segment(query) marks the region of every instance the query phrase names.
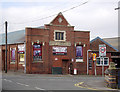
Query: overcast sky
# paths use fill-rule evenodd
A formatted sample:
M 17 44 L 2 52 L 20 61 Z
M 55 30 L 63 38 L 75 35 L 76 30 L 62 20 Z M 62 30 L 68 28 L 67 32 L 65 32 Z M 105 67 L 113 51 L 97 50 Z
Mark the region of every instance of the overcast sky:
M 92 39 L 98 36 L 102 38 L 111 37 L 117 37 L 118 35 L 118 12 L 117 10 L 113 10 L 117 7 L 118 7 L 118 1 L 120 0 L 1 0 L 0 3 L 0 14 L 2 14 L 2 17 L 0 17 L 2 21 L 0 21 L 0 31 L 3 32 L 4 32 L 4 28 L 2 24 L 7 20 L 9 25 L 8 30 L 9 32 L 16 31 L 23 29 L 25 29 L 25 27 L 34 27 L 43 26 L 44 24 L 48 24 L 52 21 L 55 16 L 54 16 L 47 18 L 46 17 L 53 15 L 76 6 L 81 5 L 78 7 L 63 13 L 63 14 L 67 20 L 70 24 L 70 25 L 75 26 L 75 30 L 90 31 L 91 39 Z M 81 4 L 85 2 L 88 1 L 88 3 L 82 5 Z M 41 19 L 44 18 L 46 19 Z

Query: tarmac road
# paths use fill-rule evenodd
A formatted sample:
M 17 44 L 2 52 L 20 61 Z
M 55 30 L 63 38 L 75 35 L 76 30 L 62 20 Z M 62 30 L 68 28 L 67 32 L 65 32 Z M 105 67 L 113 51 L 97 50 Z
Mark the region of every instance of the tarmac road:
M 27 91 L 28 90 L 34 92 L 33 90 L 48 91 L 52 92 L 56 90 L 62 90 L 62 92 L 65 90 L 66 91 L 68 90 L 70 92 L 71 89 L 71 92 L 80 91 L 80 90 L 83 91 L 91 92 L 95 91 L 94 92 L 98 91 L 103 90 L 106 92 L 107 92 L 108 89 L 109 92 L 111 91 L 115 92 L 115 90 L 110 89 L 106 87 L 105 86 L 104 81 L 104 77 L 97 77 L 93 76 L 79 75 L 51 75 L 35 74 L 24 74 L 14 73 L 8 72 L 7 74 L 3 73 L 2 82 L 2 88 L 3 90 L 7 90 L 10 92 L 10 91 L 9 90 L 13 90 L 11 92 L 14 90 L 16 90 L 18 91 L 16 92 L 20 92 L 18 90 L 22 90 L 25 92 Z M 5 91 L 4 91 L 2 92 L 7 92 Z M 24 91 L 25 89 L 26 91 Z

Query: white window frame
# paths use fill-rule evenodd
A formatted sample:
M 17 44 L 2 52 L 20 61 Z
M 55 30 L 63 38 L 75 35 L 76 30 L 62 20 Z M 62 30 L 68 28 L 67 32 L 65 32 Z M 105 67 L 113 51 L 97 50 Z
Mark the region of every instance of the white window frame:
M 97 57 L 97 59 L 98 59 L 102 58 L 103 62 L 103 66 L 110 66 L 109 65 L 109 57 Z M 106 65 L 104 63 L 104 58 L 108 58 L 108 64 Z M 100 65 L 99 63 L 98 65 L 96 60 L 96 65 L 98 66 L 102 66 L 102 64 L 100 60 Z
M 54 41 L 66 41 L 66 31 L 56 30 L 54 30 Z M 56 40 L 56 32 L 59 32 L 64 33 L 63 38 L 63 40 Z

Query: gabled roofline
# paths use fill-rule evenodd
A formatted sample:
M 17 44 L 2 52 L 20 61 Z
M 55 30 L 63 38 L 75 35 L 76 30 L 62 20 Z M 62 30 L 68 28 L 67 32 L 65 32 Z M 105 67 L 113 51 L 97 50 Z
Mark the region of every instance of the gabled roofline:
M 104 43 L 111 47 L 118 52 L 120 51 L 114 47 L 110 44 L 99 37 L 97 37 L 90 41 L 90 43 L 91 43 L 98 39 L 102 41 Z
M 57 13 L 59 14 L 55 14 L 57 15 L 49 24 L 51 25 L 53 20 L 55 20 L 56 19 L 58 15 L 62 15 L 67 22 L 69 26 L 71 26 L 62 13 L 62 12 Z

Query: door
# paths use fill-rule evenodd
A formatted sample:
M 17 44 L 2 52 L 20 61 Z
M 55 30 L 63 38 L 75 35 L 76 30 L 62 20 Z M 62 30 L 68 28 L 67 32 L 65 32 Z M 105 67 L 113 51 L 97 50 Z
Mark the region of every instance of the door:
M 69 73 L 68 66 L 68 61 L 70 60 L 66 59 L 63 59 L 62 62 L 62 73 L 64 74 L 68 74 Z
M 2 70 L 5 71 L 5 50 L 2 50 Z
M 73 64 L 71 62 L 69 67 L 70 69 L 69 68 L 70 74 L 73 74 Z

